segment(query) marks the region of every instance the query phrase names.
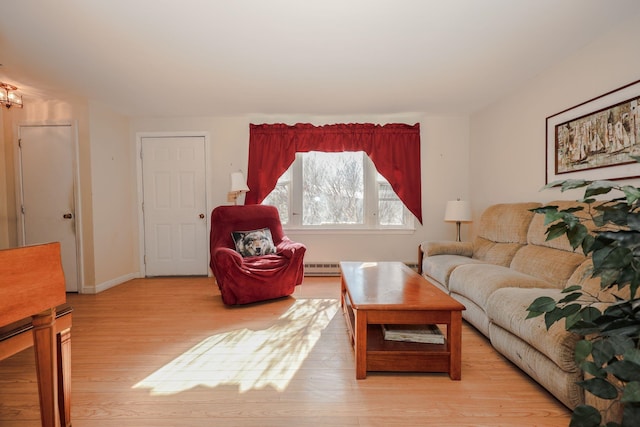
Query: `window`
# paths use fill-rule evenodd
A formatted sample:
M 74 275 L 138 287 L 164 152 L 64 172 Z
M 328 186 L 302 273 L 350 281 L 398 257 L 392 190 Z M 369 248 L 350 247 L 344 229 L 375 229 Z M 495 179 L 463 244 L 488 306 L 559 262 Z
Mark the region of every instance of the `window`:
M 247 183 L 250 189 L 245 200 L 246 204 L 262 203 L 276 186 L 279 178 L 295 161 L 297 153 L 307 153 L 313 151 L 338 153 L 363 151 L 374 164 L 376 169 L 389 179 L 391 186 L 403 204 L 413 215 L 406 224 L 406 228 L 412 228 L 409 224 L 414 218 L 422 223 L 421 184 L 420 126 L 395 123 L 382 125 L 368 123 L 362 124 L 340 124 L 317 126 L 307 123 L 299 123 L 294 125 L 279 124 L 250 124 L 248 170 Z M 371 215 L 378 217 L 376 203 L 373 208 L 369 205 L 377 196 L 374 192 L 375 180 L 366 161 L 363 165 L 364 171 L 364 224 L 369 227 L 373 224 L 380 224 L 379 220 L 371 222 Z M 303 199 L 300 189 L 298 193 L 292 194 L 288 204 L 292 223 L 295 216 L 302 216 L 301 203 L 293 203 Z M 303 178 L 300 171 L 293 172 L 290 191 L 294 191 L 296 182 L 302 187 Z
M 404 206 L 384 177 L 378 173 L 368 156 L 363 152 L 344 152 L 332 153 L 312 151 L 304 153 L 297 153 L 294 163 L 279 179 L 274 189 L 262 202 L 278 207 L 283 225 L 296 228 L 321 229 L 409 229 L 413 228 L 413 217 Z

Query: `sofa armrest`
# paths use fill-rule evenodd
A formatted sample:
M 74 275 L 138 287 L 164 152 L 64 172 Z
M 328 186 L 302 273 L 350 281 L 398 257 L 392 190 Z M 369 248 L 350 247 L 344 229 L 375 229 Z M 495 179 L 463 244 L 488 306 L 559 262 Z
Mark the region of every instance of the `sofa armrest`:
M 444 254 L 465 256 L 468 257 L 472 257 L 473 253 L 473 246 L 471 242 L 440 241 L 430 241 L 421 243 L 421 248 L 425 256 L 431 256 Z
M 421 243 L 418 247 L 418 262 L 417 266 L 418 274 L 423 274 L 423 260 L 425 256 L 430 256 L 446 254 L 457 255 L 472 257 L 473 253 L 473 246 L 471 242 L 438 241 L 429 241 Z

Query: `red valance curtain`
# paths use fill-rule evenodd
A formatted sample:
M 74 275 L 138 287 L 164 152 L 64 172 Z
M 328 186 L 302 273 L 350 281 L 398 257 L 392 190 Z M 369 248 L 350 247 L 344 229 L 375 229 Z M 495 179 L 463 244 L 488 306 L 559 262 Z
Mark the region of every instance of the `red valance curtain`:
M 370 157 L 379 173 L 385 177 L 403 203 L 422 224 L 421 195 L 420 141 L 419 122 L 414 125 L 400 124 L 377 125 L 373 124 L 340 124 L 317 126 L 310 124 L 270 124 L 250 125 L 250 134 L 247 182 L 250 189 L 245 198 L 245 204 L 259 204 L 275 188 L 278 179 L 294 161 L 296 152 L 320 151 L 326 152 L 363 151 Z

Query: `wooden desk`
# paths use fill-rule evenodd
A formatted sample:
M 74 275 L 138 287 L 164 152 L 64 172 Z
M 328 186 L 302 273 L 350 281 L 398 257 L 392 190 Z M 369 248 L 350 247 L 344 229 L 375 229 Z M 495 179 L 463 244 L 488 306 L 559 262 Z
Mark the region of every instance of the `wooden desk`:
M 65 304 L 56 308 L 56 323 L 55 321 L 58 385 L 58 409 L 61 425 L 67 427 L 71 426 L 70 408 L 71 376 L 71 344 L 72 306 Z M 33 325 L 30 317 L 0 328 L 0 361 L 26 349 L 34 346 L 33 333 Z
M 36 357 L 36 366 L 42 427 L 61 427 L 61 421 L 58 395 L 59 377 L 62 373 L 62 360 L 58 361 L 58 330 L 56 326 L 56 308 L 66 302 L 66 295 L 64 274 L 62 269 L 59 242 L 11 249 L 0 250 L 0 326 L 7 326 L 25 319 L 31 319 L 32 340 Z M 65 424 L 69 425 L 70 421 L 66 419 Z
M 355 351 L 356 379 L 365 379 L 367 371 L 447 372 L 452 380 L 461 380 L 461 338 L 463 305 L 440 290 L 401 262 L 341 262 L 341 303 Z M 444 344 L 429 344 L 388 341 L 383 339 L 380 324 L 433 324 L 446 325 L 446 339 Z

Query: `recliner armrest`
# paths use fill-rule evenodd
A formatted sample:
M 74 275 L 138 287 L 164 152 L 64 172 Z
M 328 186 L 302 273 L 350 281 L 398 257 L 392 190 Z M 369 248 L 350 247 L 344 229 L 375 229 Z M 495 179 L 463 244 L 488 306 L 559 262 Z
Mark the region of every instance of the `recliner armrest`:
M 211 257 L 217 260 L 224 260 L 224 262 L 231 262 L 241 266 L 243 262 L 243 258 L 236 250 L 224 247 L 219 247 L 214 249 L 211 253 Z
M 291 241 L 289 238 L 285 237 L 276 247 L 277 253 L 290 259 L 293 258 L 296 252 L 302 252 L 306 251 L 306 247 L 303 243 L 295 242 Z

